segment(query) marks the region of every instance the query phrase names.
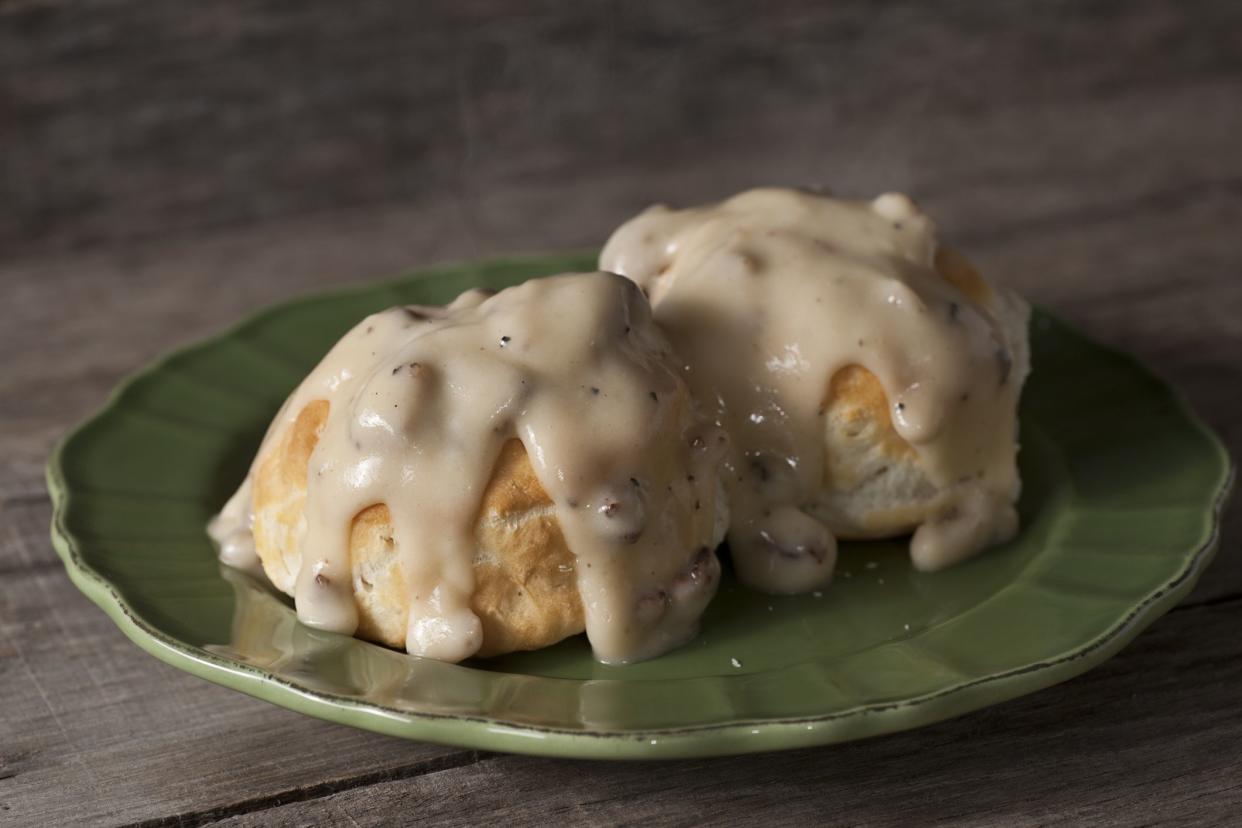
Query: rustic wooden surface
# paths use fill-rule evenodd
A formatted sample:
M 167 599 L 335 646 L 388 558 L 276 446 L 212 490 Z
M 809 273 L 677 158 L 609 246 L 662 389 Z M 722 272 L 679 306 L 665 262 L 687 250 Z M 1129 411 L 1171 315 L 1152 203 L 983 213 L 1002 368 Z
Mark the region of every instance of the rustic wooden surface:
M 938 726 L 867 742 L 767 756 L 649 765 L 536 760 L 399 741 L 312 720 L 181 674 L 137 650 L 68 581 L 50 547 L 42 465 L 56 437 L 97 406 L 119 377 L 171 346 L 216 330 L 253 307 L 314 288 L 380 276 L 436 260 L 599 243 L 613 225 L 649 201 L 695 202 L 758 183 L 826 183 L 848 194 L 907 189 L 991 272 L 1105 341 L 1131 350 L 1178 387 L 1239 456 L 1242 442 L 1242 6 L 1235 2 L 773 3 L 581 3 L 224 2 L 195 7 L 128 0 L 0 0 L 0 824 L 390 824 L 417 819 L 455 824 L 548 822 L 962 824 L 1235 824 L 1242 809 L 1242 649 L 1236 632 L 1242 604 L 1242 518 L 1227 517 L 1219 557 L 1190 598 L 1108 664 L 1065 685 Z

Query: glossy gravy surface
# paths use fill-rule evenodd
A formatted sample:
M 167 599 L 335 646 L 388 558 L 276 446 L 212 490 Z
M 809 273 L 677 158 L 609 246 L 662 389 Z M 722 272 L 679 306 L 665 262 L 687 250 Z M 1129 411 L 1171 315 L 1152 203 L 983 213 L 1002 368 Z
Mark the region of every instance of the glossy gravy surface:
M 468 291 L 447 307 L 397 307 L 369 316 L 344 336 L 290 397 L 267 433 L 259 458 L 311 400 L 328 400 L 329 415 L 310 461 L 300 566 L 294 597 L 301 622 L 348 635 L 358 626 L 348 548 L 350 523 L 365 507 L 387 504 L 411 600 L 406 641 L 410 653 L 454 662 L 469 656 L 481 647 L 481 624 L 469 607 L 473 588 L 474 528 L 484 490 L 506 440 L 521 439 L 574 557 L 588 636 L 598 659 L 617 663 L 655 656 L 689 639 L 716 587 L 718 566 L 711 549 L 714 510 L 697 506 L 716 503 L 725 436 L 695 412 L 679 369 L 638 288 L 618 275 L 594 272 L 537 279 L 495 294 Z M 211 526 L 226 561 L 244 565 L 250 548 L 249 478 Z
M 740 576 L 754 586 L 778 592 L 799 592 L 822 586 L 830 579 L 836 546 L 831 529 L 806 511 L 825 480 L 825 402 L 832 377 L 845 366 L 862 365 L 882 383 L 896 432 L 916 450 L 919 463 L 939 492 L 933 515 L 916 529 L 910 550 L 920 569 L 940 569 L 1016 532 L 1015 408 L 1025 360 L 1025 334 L 1004 328 L 1000 317 L 1025 320 L 1026 306 L 1011 292 L 986 288 L 986 299 L 972 299 L 936 269 L 937 239 L 932 221 L 902 194 L 885 194 L 872 201 L 847 201 L 786 189 L 749 190 L 719 204 L 693 209 L 651 208 L 617 229 L 601 254 L 601 268 L 633 278 L 652 299 L 656 318 L 685 362 L 685 375 L 698 400 L 733 439 L 726 475 L 731 498 L 730 545 Z

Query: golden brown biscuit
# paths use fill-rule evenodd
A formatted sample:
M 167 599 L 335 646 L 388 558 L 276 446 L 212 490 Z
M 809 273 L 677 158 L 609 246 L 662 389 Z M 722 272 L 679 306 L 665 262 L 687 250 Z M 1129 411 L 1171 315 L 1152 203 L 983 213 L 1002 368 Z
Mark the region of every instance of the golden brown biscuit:
M 869 539 L 889 537 L 911 531 L 930 516 L 937 507 L 938 488 L 927 478 L 914 448 L 899 436 L 892 422 L 890 403 L 878 378 L 861 365 L 850 365 L 838 371 L 831 379 L 823 406 L 825 421 L 825 470 L 823 488 L 807 510 L 826 521 L 841 539 Z M 1012 332 L 1012 339 L 1021 345 L 1016 367 L 1019 384 L 1026 373 L 1025 310 L 997 305 L 995 293 L 977 269 L 960 251 L 940 244 L 934 258 L 936 272 L 973 301 L 985 306 L 993 306 L 1003 326 Z
M 902 193 L 886 193 L 868 201 L 845 200 L 784 188 L 759 188 L 711 205 L 675 210 L 657 204 L 616 229 L 601 252 L 600 267 L 630 277 L 650 295 L 657 320 L 686 361 L 688 380 L 698 401 L 732 435 L 730 547 L 743 582 L 776 593 L 821 589 L 831 576 L 837 538 L 876 538 L 911 533 L 910 556 L 915 568 L 935 571 L 1012 538 L 1017 526 L 1016 410 L 1028 366 L 1027 305 L 1013 292 L 987 282 L 963 255 L 938 243 L 934 222 Z
M 550 501 L 535 475 L 521 441 L 513 439 L 504 446 L 484 495 L 475 527 L 477 546 L 474 562 L 475 589 L 470 607 L 482 622 L 484 637 L 480 657 L 545 647 L 585 630 L 584 614 L 576 582 L 575 559 L 564 540 Z M 310 402 L 255 466 L 253 497 L 255 547 L 268 577 L 281 590 L 292 595 L 300 564 L 300 536 L 304 522 L 308 464 L 330 409 L 326 400 Z M 377 503 L 358 513 L 350 528 L 350 551 L 353 591 L 359 618 L 357 636 L 404 649 L 409 601 L 394 542 L 389 507 Z
M 825 470 L 823 486 L 807 510 L 832 526 L 837 537 L 844 539 L 881 538 L 910 531 L 923 519 L 936 494 L 936 488 L 926 478 L 914 449 L 898 435 L 891 421 L 888 400 L 878 379 L 862 366 L 852 365 L 838 371 L 832 379 L 825 402 Z

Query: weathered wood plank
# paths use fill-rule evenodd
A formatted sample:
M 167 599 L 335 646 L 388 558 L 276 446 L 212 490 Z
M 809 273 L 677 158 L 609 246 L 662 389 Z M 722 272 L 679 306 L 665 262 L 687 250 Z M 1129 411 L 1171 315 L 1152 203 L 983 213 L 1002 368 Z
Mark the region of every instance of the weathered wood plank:
M 392 822 L 396 815 L 457 822 L 559 820 L 752 823 L 763 818 L 888 824 L 942 819 L 968 823 L 1231 821 L 1238 807 L 1237 654 L 1231 631 L 1242 581 L 1242 509 L 1227 519 L 1222 554 L 1190 601 L 1107 666 L 1063 687 L 926 731 L 830 750 L 709 762 L 617 767 L 499 757 L 466 769 L 474 754 L 390 740 L 315 722 L 187 677 L 140 653 L 67 583 L 47 543 L 41 464 L 58 433 L 96 406 L 118 378 L 172 345 L 213 331 L 251 309 L 296 293 L 439 260 L 598 243 L 615 223 L 656 197 L 689 204 L 757 183 L 827 183 L 844 192 L 909 189 L 983 265 L 1105 341 L 1127 348 L 1173 382 L 1242 457 L 1242 253 L 1235 240 L 1242 217 L 1242 7 L 1227 0 L 965 4 L 769 3 L 762 16 L 743 3 L 517 5 L 489 0 L 437 4 L 225 3 L 192 13 L 134 0 L 0 0 L 0 692 L 0 824 L 244 816 L 242 822 Z
M 293 826 L 330 822 L 364 826 L 389 824 L 396 813 L 437 825 L 526 824 L 673 825 L 835 824 L 899 826 L 947 821 L 963 825 L 1041 825 L 1066 822 L 1099 825 L 1235 823 L 1242 780 L 1242 730 L 1234 689 L 1242 679 L 1242 661 L 1236 635 L 1238 603 L 1174 612 L 1109 664 L 1059 687 L 964 718 L 917 731 L 864 742 L 782 754 L 655 764 L 602 764 L 496 756 L 469 767 L 368 786 L 223 821 L 223 825 Z
M 321 722 L 238 694 L 166 666 L 133 646 L 70 582 L 58 566 L 43 566 L 52 554 L 47 540 L 48 503 L 0 504 L 0 825 L 116 824 L 214 808 L 260 807 L 377 780 L 425 772 L 476 760 L 474 752 L 387 738 Z
M 958 4 L 776 3 L 757 15 L 747 3 L 706 0 L 678 4 L 530 3 L 375 4 L 347 14 L 333 2 L 220 4 L 196 14 L 136 1 L 12 3 L 0 25 L 0 246 L 28 250 L 143 238 L 382 201 L 440 203 L 467 213 L 497 187 L 516 197 L 546 181 L 590 180 L 600 170 L 622 170 L 632 183 L 622 194 L 625 212 L 651 197 L 650 182 L 680 167 L 693 167 L 716 194 L 756 180 L 825 181 L 856 190 L 898 185 L 920 191 L 1005 186 L 1029 205 L 1050 205 L 1058 196 L 1005 175 L 1021 166 L 1057 184 L 1060 170 L 1078 168 L 1077 188 L 1101 193 L 1143 181 L 1156 135 L 1171 136 L 1173 157 L 1194 167 L 1210 149 L 1226 164 L 1234 154 L 1212 139 L 1231 117 L 1225 98 L 1214 107 L 1201 88 L 1237 80 L 1242 12 L 1231 1 Z M 1122 121 L 1098 109 L 1118 99 L 1174 94 L 1183 102 L 1134 110 Z M 760 168 L 712 163 L 722 151 L 766 160 Z M 1101 175 L 1096 168 L 1129 161 L 1133 175 Z M 470 221 L 484 231 L 492 216 L 476 210 Z

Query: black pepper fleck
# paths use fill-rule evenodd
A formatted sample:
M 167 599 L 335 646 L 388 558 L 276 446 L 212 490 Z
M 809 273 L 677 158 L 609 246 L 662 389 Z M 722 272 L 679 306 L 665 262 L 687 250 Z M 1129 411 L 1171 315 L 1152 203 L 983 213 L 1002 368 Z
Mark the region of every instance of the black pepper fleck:
M 394 376 L 401 372 L 404 368 L 412 377 L 418 377 L 422 375 L 424 369 L 421 363 L 416 362 L 412 362 L 407 364 L 394 367 L 392 373 Z

